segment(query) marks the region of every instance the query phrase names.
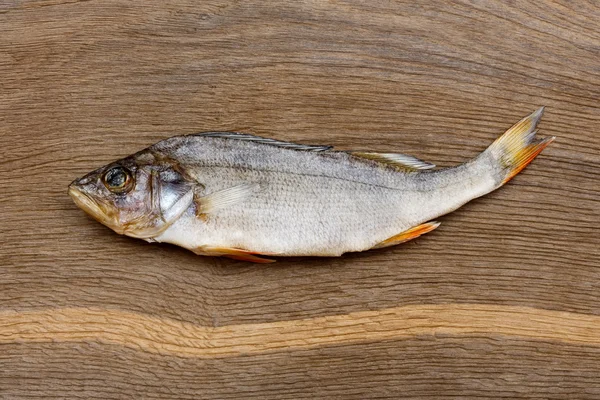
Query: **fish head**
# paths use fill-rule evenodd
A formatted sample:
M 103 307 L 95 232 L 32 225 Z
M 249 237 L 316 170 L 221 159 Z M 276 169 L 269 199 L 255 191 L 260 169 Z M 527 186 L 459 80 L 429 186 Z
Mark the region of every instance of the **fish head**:
M 193 193 L 194 185 L 167 162 L 156 162 L 151 155 L 138 153 L 95 170 L 69 184 L 68 192 L 76 204 L 93 218 L 118 233 L 137 238 L 150 239 L 164 232 L 193 202 Z

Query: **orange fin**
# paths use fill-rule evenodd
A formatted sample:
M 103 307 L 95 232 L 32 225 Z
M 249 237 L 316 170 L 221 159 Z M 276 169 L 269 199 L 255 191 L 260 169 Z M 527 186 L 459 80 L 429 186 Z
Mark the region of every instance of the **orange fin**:
M 514 125 L 492 144 L 489 149 L 504 171 L 506 171 L 501 184 L 505 184 L 520 172 L 545 148 L 556 139 L 553 137 L 549 137 L 541 139 L 536 138 L 536 127 L 543 114 L 544 108 L 542 107 Z
M 257 254 L 246 250 L 234 248 L 220 247 L 202 246 L 202 247 L 195 249 L 194 253 L 201 255 L 214 256 L 223 256 L 234 259 L 239 260 L 257 263 L 272 263 L 276 261 L 276 260 L 259 257 Z
M 375 245 L 373 249 L 383 248 L 400 244 L 416 238 L 422 235 L 432 231 L 437 228 L 440 224 L 440 222 L 432 221 L 419 225 L 408 230 L 393 236 Z

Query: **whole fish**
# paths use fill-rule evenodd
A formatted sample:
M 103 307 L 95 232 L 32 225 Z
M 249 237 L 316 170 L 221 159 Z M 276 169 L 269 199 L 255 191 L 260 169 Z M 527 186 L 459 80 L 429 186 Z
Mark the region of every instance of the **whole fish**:
M 255 262 L 273 262 L 263 256 L 339 256 L 344 253 L 392 246 L 413 239 L 438 227 L 434 219 L 502 186 L 529 164 L 554 138 L 537 139 L 535 128 L 543 112 L 542 107 L 513 126 L 475 159 L 455 167 L 434 170 L 434 165 L 404 154 L 343 151 L 334 151 L 331 146 L 313 146 L 280 141 L 246 134 L 223 132 L 210 132 L 165 139 L 146 149 L 96 170 L 70 184 L 69 193 L 77 205 L 97 220 L 118 233 L 153 242 L 165 242 L 178 245 L 202 255 L 223 256 Z

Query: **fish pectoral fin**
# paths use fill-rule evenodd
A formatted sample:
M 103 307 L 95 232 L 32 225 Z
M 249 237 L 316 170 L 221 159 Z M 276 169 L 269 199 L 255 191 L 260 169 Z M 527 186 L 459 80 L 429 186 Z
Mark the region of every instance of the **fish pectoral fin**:
M 354 156 L 379 162 L 387 164 L 406 171 L 414 172 L 414 171 L 431 169 L 436 167 L 436 165 L 429 163 L 412 156 L 398 153 L 386 153 L 364 152 L 349 152 Z
M 410 229 L 393 236 L 379 243 L 372 247 L 372 249 L 382 248 L 397 245 L 408 241 L 416 238 L 422 235 L 432 231 L 438 227 L 441 223 L 436 221 L 432 221 L 414 227 Z
M 200 216 L 211 213 L 231 206 L 241 202 L 260 189 L 260 185 L 257 183 L 245 183 L 214 192 L 204 196 L 195 196 L 194 200 L 196 205 L 196 214 Z
M 203 246 L 193 250 L 195 254 L 201 255 L 214 256 L 223 256 L 234 259 L 239 260 L 257 263 L 272 263 L 276 261 L 276 260 L 264 258 L 257 255 L 258 253 L 236 248 L 221 247 L 207 246 Z

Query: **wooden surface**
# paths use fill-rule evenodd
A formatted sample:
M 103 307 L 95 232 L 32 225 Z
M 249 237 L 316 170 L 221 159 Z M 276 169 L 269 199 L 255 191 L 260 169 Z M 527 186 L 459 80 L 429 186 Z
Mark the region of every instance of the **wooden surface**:
M 280 1 L 118 1 L 2 0 L 0 12 L 0 398 L 198 399 L 401 398 L 600 398 L 600 132 L 600 4 L 595 1 Z M 446 167 L 477 155 L 509 126 L 541 105 L 548 106 L 539 133 L 558 140 L 507 186 L 448 215 L 436 231 L 403 246 L 331 259 L 282 259 L 272 265 L 252 265 L 232 260 L 199 257 L 179 248 L 120 237 L 84 215 L 68 198 L 65 187 L 76 177 L 169 136 L 207 130 L 235 130 L 304 143 L 331 144 L 339 148 L 406 152 Z

